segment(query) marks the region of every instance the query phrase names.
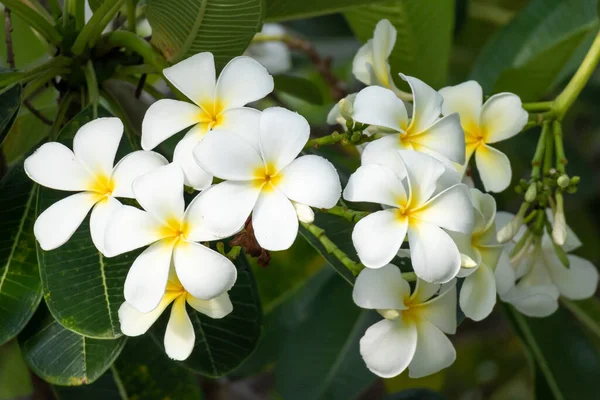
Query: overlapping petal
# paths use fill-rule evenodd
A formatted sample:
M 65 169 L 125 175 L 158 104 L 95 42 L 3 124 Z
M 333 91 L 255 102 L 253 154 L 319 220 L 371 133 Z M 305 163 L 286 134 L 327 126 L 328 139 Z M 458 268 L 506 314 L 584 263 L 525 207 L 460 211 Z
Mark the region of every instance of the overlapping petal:
M 133 337 L 142 335 L 148 331 L 149 329 L 173 300 L 176 294 L 171 293 L 167 293 L 161 300 L 158 306 L 153 310 L 147 313 L 141 313 L 129 304 L 125 302 L 121 305 L 118 312 L 121 330 L 125 335 Z
M 446 335 L 433 324 L 425 320 L 417 322 L 417 345 L 412 360 L 408 366 L 410 378 L 421 378 L 425 376 L 430 375 L 450 366 L 456 360 L 456 352 L 452 344 Z
M 368 164 L 360 167 L 351 175 L 344 190 L 344 199 L 355 202 L 369 202 L 383 204 L 392 207 L 396 207 L 400 204 L 404 205 L 407 200 L 407 195 L 401 179 L 386 166 L 375 164 Z
M 481 114 L 481 127 L 486 143 L 495 143 L 513 137 L 521 131 L 528 121 L 528 113 L 523 109 L 521 100 L 517 95 L 510 93 L 499 93 L 489 98 L 483 106 Z
M 282 170 L 282 179 L 278 186 L 285 195 L 291 200 L 314 207 L 325 208 L 332 208 L 338 201 L 341 194 L 341 186 L 339 177 L 335 168 L 329 161 L 322 157 L 314 155 L 308 155 L 297 158 Z
M 409 202 L 411 208 L 416 208 L 426 203 L 435 191 L 437 182 L 444 172 L 444 165 L 439 161 L 428 155 L 412 151 L 399 151 L 408 175 L 409 191 Z
M 402 100 L 398 98 L 394 92 L 388 89 L 377 86 L 371 86 L 362 90 L 357 94 L 353 105 L 354 109 L 353 117 L 356 121 L 372 125 L 381 126 L 396 131 L 401 131 L 407 128 L 408 124 L 408 117 L 406 108 Z
M 190 100 L 199 105 L 207 101 L 213 101 L 216 82 L 216 77 L 213 54 L 209 52 L 202 52 L 181 61 L 174 65 L 163 70 L 165 77 L 180 91 L 187 96 Z
M 474 220 L 473 208 L 470 201 L 469 190 L 467 186 L 463 184 L 458 184 L 447 189 L 431 199 L 418 209 L 413 211 L 411 214 L 414 218 L 449 230 L 466 234 L 470 234 L 473 228 Z
M 227 292 L 209 300 L 203 300 L 192 296 L 188 294 L 187 299 L 188 304 L 197 311 L 214 319 L 219 319 L 223 318 L 233 311 L 233 306 Z
M 216 100 L 224 105 L 225 108 L 233 108 L 242 107 L 248 103 L 262 99 L 273 90 L 274 86 L 273 78 L 263 66 L 257 61 L 249 57 L 241 56 L 233 59 L 224 67 L 218 79 L 216 89 Z
M 280 107 L 272 107 L 263 111 L 260 121 L 260 143 L 262 156 L 265 163 L 273 165 L 275 171 L 280 171 L 294 160 L 302 150 L 309 138 L 310 131 L 310 127 L 305 118 L 296 113 Z
M 194 156 L 193 151 L 197 144 L 204 138 L 200 131 L 204 130 L 205 124 L 198 124 L 175 146 L 173 157 L 173 162 L 181 167 L 184 174 L 184 181 L 185 185 L 192 187 L 197 190 L 203 190 L 212 184 L 213 176 L 198 165 Z
M 410 86 L 413 97 L 413 109 L 412 118 L 408 130 L 413 134 L 421 132 L 431 126 L 440 116 L 443 99 L 441 95 L 425 83 L 417 78 L 399 74 Z
M 410 143 L 414 146 L 416 151 L 423 151 L 422 147 L 434 152 L 446 158 L 451 161 L 461 164 L 465 164 L 465 138 L 458 114 L 454 113 L 446 116 L 436 121 L 429 127 L 417 134 L 410 136 Z
M 479 126 L 483 95 L 482 89 L 478 82 L 472 80 L 467 81 L 455 86 L 442 88 L 439 92 L 443 98 L 442 111 L 443 115 L 449 115 L 453 113 L 459 113 L 461 124 L 466 131 Z
M 105 247 L 105 233 L 107 224 L 113 213 L 122 206 L 118 200 L 111 196 L 106 196 L 97 202 L 92 210 L 90 220 L 90 231 L 92 240 L 97 249 L 103 254 L 106 254 Z
M 459 302 L 461 308 L 467 317 L 475 321 L 479 321 L 487 317 L 491 312 L 496 302 L 496 287 L 495 278 L 493 270 L 483 263 L 472 274 L 465 278 L 461 289 Z
M 83 125 L 76 133 L 73 140 L 73 151 L 77 159 L 81 164 L 85 166 L 90 173 L 107 177 L 111 175 L 117 150 L 123 133 L 123 124 L 119 118 L 109 117 L 111 118 L 97 118 Z
M 179 221 L 183 218 L 185 204 L 184 206 L 183 191 L 184 179 L 182 169 L 176 164 L 169 164 L 158 168 L 135 179 L 132 186 L 135 197 L 142 207 L 154 217 L 168 226 L 173 224 L 174 220 Z
M 136 178 L 157 168 L 168 164 L 168 161 L 161 155 L 155 152 L 143 151 L 134 151 L 121 159 L 114 168 L 111 176 L 114 186 L 112 196 L 117 197 L 134 198 L 134 194 L 132 188 L 132 183 Z
M 106 224 L 104 240 L 104 254 L 109 257 L 115 256 L 145 246 L 163 238 L 161 231 L 162 224 L 148 213 L 131 206 L 125 205 L 115 210 L 109 219 Z
M 169 99 L 161 99 L 152 104 L 145 114 L 142 123 L 142 134 L 141 145 L 144 150 L 150 150 L 154 148 L 165 140 L 184 129 L 196 124 L 200 122 L 199 118 L 202 110 L 195 105 L 187 102 Z
M 356 305 L 362 308 L 369 309 L 389 309 L 400 310 L 407 309 L 404 303 L 404 299 L 408 297 L 410 293 L 410 287 L 407 281 L 402 278 L 401 272 L 395 265 L 389 264 L 379 269 L 363 269 L 356 279 L 353 291 L 353 299 Z
M 356 224 L 352 234 L 352 240 L 355 248 L 362 263 L 369 268 L 380 268 L 388 264 L 394 257 L 398 251 L 406 235 L 408 227 L 408 219 L 398 217 L 395 209 L 388 209 L 371 214 L 362 219 Z
M 91 186 L 93 182 L 93 178 L 83 165 L 76 159 L 74 153 L 68 148 L 60 143 L 50 142 L 42 145 L 30 156 L 25 160 L 24 165 L 25 172 L 32 180 L 41 185 L 54 189 L 69 191 L 77 191 L 88 190 Z
M 455 277 L 459 270 L 461 265 L 461 259 L 459 251 L 449 235 L 437 226 L 424 222 L 420 222 L 417 224 L 411 224 L 408 230 L 408 234 L 412 263 L 417 276 L 429 282 L 438 283 L 445 283 Z
M 298 218 L 295 210 L 289 199 L 278 189 L 263 190 L 260 195 L 252 213 L 252 222 L 255 236 L 258 242 L 264 249 L 276 251 L 288 249 L 294 243 L 298 230 Z

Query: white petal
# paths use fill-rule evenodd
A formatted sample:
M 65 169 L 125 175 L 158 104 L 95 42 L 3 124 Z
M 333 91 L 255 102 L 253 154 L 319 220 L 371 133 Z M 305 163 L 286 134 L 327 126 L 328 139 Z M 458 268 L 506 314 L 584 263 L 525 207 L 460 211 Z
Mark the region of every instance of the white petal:
M 470 191 L 471 199 L 476 212 L 475 215 L 475 223 L 473 229 L 473 233 L 483 233 L 488 230 L 495 221 L 496 211 L 496 203 L 494 197 L 487 193 L 483 193 L 479 189 L 471 188 Z
M 112 117 L 110 118 L 97 118 L 83 125 L 77 132 L 73 140 L 73 150 L 76 158 L 93 174 L 101 174 L 106 177 L 110 176 L 112 172 L 115 157 L 123 132 L 123 124 L 120 119 Z
M 127 336 L 139 336 L 147 332 L 148 330 L 160 316 L 164 310 L 173 300 L 173 295 L 166 294 L 155 309 L 147 313 L 142 313 L 137 310 L 126 302 L 121 305 L 118 312 L 121 331 Z
M 224 104 L 225 108 L 231 108 L 242 107 L 248 103 L 262 99 L 272 91 L 274 87 L 273 78 L 263 66 L 258 62 L 250 57 L 241 56 L 233 59 L 223 68 L 218 80 L 216 90 L 216 99 Z
M 373 45 L 373 69 L 380 83 L 388 87 L 392 84 L 390 75 L 388 59 L 395 45 L 397 32 L 393 25 L 386 18 L 378 22 L 374 30 Z
M 199 124 L 189 132 L 193 134 L 188 134 L 176 145 L 173 156 L 173 163 L 174 163 L 180 166 L 184 174 L 184 184 L 198 190 L 202 190 L 208 187 L 212 182 L 213 176 L 202 168 L 196 161 L 193 152 L 197 144 L 202 140 L 202 136 L 198 132 L 200 129 L 201 124 Z
M 260 137 L 259 128 L 261 112 L 255 109 L 244 107 L 237 108 L 226 110 L 219 117 L 223 120 L 215 127 L 216 129 L 223 130 L 235 133 L 245 139 L 249 143 L 258 151 L 260 151 Z
M 200 244 L 183 241 L 179 241 L 175 247 L 173 261 L 178 278 L 188 293 L 195 297 L 206 300 L 216 297 L 229 290 L 236 281 L 237 271 L 234 265 L 229 259 L 215 251 Z
M 81 224 L 92 207 L 99 199 L 96 194 L 89 192 L 82 192 L 67 197 L 55 203 L 42 212 L 35 221 L 34 228 L 34 234 L 39 243 L 41 248 L 46 251 L 55 249 L 61 246 L 68 241 Z
M 366 146 L 361 155 L 361 165 L 376 164 L 383 165 L 391 169 L 400 179 L 404 179 L 407 173 L 402 159 L 398 151 L 401 147 L 399 135 L 394 134 L 390 135 L 387 135 L 368 144 Z
M 195 334 L 194 329 L 187 312 L 186 307 L 185 296 L 180 296 L 174 301 L 164 337 L 165 353 L 172 359 L 181 361 L 187 359 L 193 350 L 195 342 Z
M 415 135 L 409 137 L 410 143 L 414 146 L 416 151 L 423 151 L 422 146 L 454 162 L 461 164 L 465 164 L 465 136 L 459 120 L 458 114 L 454 113 L 444 117 L 438 120 L 425 130 Z
M 187 102 L 169 99 L 160 99 L 151 105 L 146 112 L 142 124 L 142 132 L 141 145 L 144 150 L 151 150 L 170 137 L 186 128 L 198 123 L 202 110 L 195 105 Z
M 509 260 L 509 248 L 502 252 L 495 270 L 494 269 L 494 273 L 496 284 L 496 289 L 498 294 L 502 297 L 512 289 L 515 285 L 516 277 L 514 269 Z
M 425 222 L 450 230 L 466 234 L 470 234 L 473 228 L 474 222 L 474 214 L 472 205 L 470 201 L 469 190 L 467 186 L 463 184 L 457 184 L 447 189 L 431 199 L 420 208 L 412 212 L 411 216 Z
M 124 286 L 124 293 L 126 301 L 137 310 L 145 313 L 154 310 L 159 304 L 164 295 L 169 273 L 174 243 L 173 239 L 164 239 L 153 244 L 145 250 L 136 258 L 127 275 Z
M 479 321 L 485 318 L 491 313 L 496 302 L 496 287 L 494 273 L 487 265 L 482 264 L 474 273 L 465 278 L 460 293 L 460 306 L 467 317 L 475 321 Z
M 410 287 L 407 281 L 402 278 L 401 272 L 397 266 L 389 264 L 379 269 L 371 269 L 367 268 L 362 270 L 356 279 L 353 290 L 353 299 L 356 305 L 362 308 L 369 309 L 387 309 L 402 310 L 407 308 L 404 303 L 404 299 L 408 297 L 410 292 Z
M 420 378 L 437 372 L 452 365 L 456 358 L 456 352 L 452 344 L 445 334 L 428 321 L 420 321 L 417 325 L 417 346 L 412 360 L 409 365 L 409 377 L 414 378 Z
M 444 172 L 445 168 L 443 163 L 428 155 L 413 151 L 404 150 L 399 152 L 404 163 L 407 172 L 410 190 L 409 196 L 410 208 L 416 208 L 426 203 L 435 191 L 437 182 Z
M 131 206 L 125 205 L 116 209 L 107 221 L 104 239 L 104 254 L 108 257 L 119 255 L 147 245 L 161 239 L 163 236 L 161 233 L 162 224 L 154 218 L 147 212 L 143 211 Z
M 423 131 L 433 124 L 439 117 L 441 113 L 441 108 L 443 100 L 442 96 L 432 88 L 417 78 L 400 74 L 401 77 L 410 85 L 414 100 L 412 117 L 410 125 L 408 129 L 413 134 Z
M 413 306 L 414 312 L 422 319 L 426 319 L 445 333 L 453 334 L 456 332 L 457 322 L 456 323 L 457 300 L 456 285 L 454 280 L 440 287 L 440 293 L 435 297 L 429 300 L 424 303 Z M 418 281 L 426 287 L 427 282 Z
M 353 60 L 352 68 L 352 72 L 357 79 L 363 83 L 367 85 L 375 84 L 375 82 L 371 82 L 372 75 L 367 67 L 367 63 L 372 66 L 373 62 L 373 40 L 369 39 L 357 52 Z
M 415 273 L 422 279 L 434 283 L 444 283 L 454 278 L 460 269 L 461 261 L 460 253 L 449 235 L 440 228 L 434 225 L 423 222 L 411 223 L 408 230 L 408 235 L 412 262 Z
M 442 111 L 443 115 L 449 115 L 457 112 L 460 116 L 461 125 L 466 129 L 473 127 L 479 127 L 480 117 L 482 105 L 483 94 L 482 89 L 478 82 L 471 80 L 455 86 L 442 88 L 439 92 L 443 98 Z
M 373 213 L 360 220 L 355 226 L 352 235 L 352 240 L 355 248 L 362 263 L 369 268 L 380 268 L 388 264 L 394 257 L 398 251 L 406 235 L 407 227 L 408 223 L 406 218 L 398 218 L 395 209 L 390 209 Z
M 391 90 L 377 86 L 370 86 L 360 91 L 357 95 L 353 105 L 354 109 L 353 117 L 356 121 L 372 125 L 380 126 L 391 129 L 395 131 L 400 131 L 406 128 L 408 124 L 408 118 L 406 108 L 402 100 L 397 97 Z
M 431 283 L 417 278 L 415 288 L 410 297 L 411 304 L 425 303 L 433 297 L 440 289 L 441 285 L 439 284 Z M 410 258 L 410 251 L 408 251 L 407 257 Z
M 276 171 L 279 171 L 292 162 L 302 150 L 308 140 L 310 132 L 310 128 L 305 118 L 299 114 L 280 107 L 272 107 L 263 111 L 260 121 L 260 138 L 261 150 L 264 161 L 273 165 Z
M 106 227 L 109 220 L 114 212 L 121 207 L 121 203 L 118 200 L 111 196 L 106 196 L 96 203 L 91 213 L 90 222 L 90 231 L 92 240 L 97 249 L 103 254 L 106 254 L 104 246 L 105 244 L 105 237 Z
M 486 102 L 483 107 L 481 115 L 481 126 L 486 143 L 495 143 L 513 137 L 521 131 L 528 121 L 528 114 L 522 107 L 521 99 L 517 95 L 510 93 L 501 93 L 492 96 Z
M 538 286 L 519 286 L 512 288 L 509 292 L 502 296 L 502 300 L 511 304 L 520 312 L 525 315 L 531 317 L 546 317 L 554 313 L 558 308 L 558 299 L 559 295 L 558 291 L 554 285 L 540 285 Z
M 289 199 L 314 207 L 325 208 L 332 208 L 338 201 L 341 194 L 341 186 L 339 177 L 335 168 L 329 161 L 322 157 L 314 155 L 307 155 L 298 158 L 282 170 L 282 179 L 278 186 Z
M 76 159 L 74 154 L 68 147 L 56 142 L 50 142 L 42 145 L 30 156 L 24 161 L 24 168 L 28 176 L 34 181 L 40 185 L 60 190 L 75 191 L 86 190 L 90 188 L 93 181 L 92 177 L 82 164 Z
M 375 374 L 381 377 L 390 378 L 398 375 L 404 371 L 408 366 L 413 358 L 417 345 L 417 329 L 414 323 L 406 323 L 400 319 L 390 320 L 385 319 L 371 326 L 360 340 L 360 352 L 368 368 Z
M 208 191 L 207 189 L 196 196 L 190 203 L 186 209 L 184 219 L 188 227 L 188 231 L 185 239 L 192 242 L 216 241 L 223 238 L 223 236 L 216 235 L 207 225 L 204 220 L 204 216 L 214 211 L 208 207 L 210 206 L 204 201 L 205 195 Z
M 222 294 L 209 300 L 204 300 L 190 296 L 188 293 L 187 300 L 188 304 L 197 311 L 214 319 L 222 319 L 233 311 L 233 306 L 227 292 Z
M 213 54 L 209 52 L 202 52 L 188 58 L 170 67 L 163 70 L 163 74 L 174 86 L 191 100 L 197 104 L 213 100 L 215 91 L 216 77 Z
M 309 224 L 313 224 L 315 216 L 313 211 L 310 206 L 300 203 L 292 201 L 295 210 L 299 221 Z
M 355 202 L 369 202 L 387 205 L 396 208 L 399 204 L 403 205 L 407 201 L 407 196 L 404 187 L 400 178 L 385 166 L 374 164 L 360 166 L 350 177 L 344 192 L 344 199 Z
M 484 145 L 480 145 L 475 152 L 476 163 L 479 174 L 484 186 L 485 190 L 489 192 L 500 192 L 506 189 L 510 184 L 512 177 L 512 172 L 510 162 L 507 156 L 503 153 L 490 146 Z
M 554 283 L 556 285 L 562 296 L 572 300 L 580 300 L 593 296 L 596 291 L 598 284 L 599 275 L 597 270 L 593 264 L 587 260 L 574 255 L 567 255 L 570 262 L 570 269 L 565 268 L 555 254 L 546 255 L 546 265 Z
M 201 142 L 194 148 L 193 152 L 196 162 L 207 171 L 216 176 L 222 179 L 237 180 L 251 180 L 256 178 L 256 170 L 264 167 L 263 159 L 254 147 L 235 133 L 221 130 L 214 130 L 209 132 Z
M 169 164 L 158 168 L 135 179 L 132 186 L 136 199 L 145 210 L 149 212 L 152 216 L 166 224 L 173 218 L 180 220 L 184 214 L 183 186 L 184 180 L 183 173 L 180 167 L 175 164 Z
M 261 190 L 255 186 L 253 182 L 245 182 L 225 181 L 209 188 L 202 193 L 202 206 L 198 208 L 197 216 L 194 219 L 199 225 L 203 220 L 206 225 L 206 230 L 212 233 L 216 236 L 225 237 L 232 235 L 241 229 L 255 205 Z
M 288 249 L 294 243 L 298 230 L 298 219 L 294 208 L 289 199 L 279 190 L 263 190 L 260 195 L 252 213 L 252 222 L 255 236 L 260 246 L 265 249 L 275 251 Z
M 112 179 L 115 186 L 112 195 L 116 197 L 134 198 L 132 187 L 132 183 L 136 178 L 157 168 L 168 164 L 168 161 L 161 155 L 155 152 L 143 151 L 134 151 L 121 159 L 116 165 L 112 173 Z

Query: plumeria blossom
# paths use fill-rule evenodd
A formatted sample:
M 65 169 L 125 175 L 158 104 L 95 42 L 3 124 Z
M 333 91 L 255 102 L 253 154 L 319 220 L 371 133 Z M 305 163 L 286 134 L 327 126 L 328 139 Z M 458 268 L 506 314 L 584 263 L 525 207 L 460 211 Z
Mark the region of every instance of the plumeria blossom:
M 368 268 L 381 268 L 390 262 L 398 252 L 407 235 L 413 267 L 417 275 L 428 282 L 443 283 L 449 281 L 457 275 L 461 265 L 461 256 L 455 243 L 445 230 L 471 234 L 474 222 L 473 208 L 470 201 L 468 188 L 463 184 L 455 183 L 449 186 L 443 185 L 438 188 L 445 170 L 444 164 L 432 157 L 422 153 L 404 150 L 384 153 L 378 160 L 379 164 L 367 163 L 369 154 L 363 153 L 363 164 L 350 178 L 344 192 L 344 197 L 347 201 L 380 203 L 385 209 L 366 216 L 355 225 L 352 236 L 353 243 L 362 263 Z
M 388 89 L 375 86 L 368 87 L 360 91 L 356 96 L 353 106 L 353 114 L 354 120 L 366 124 L 377 126 L 381 130 L 385 130 L 391 133 L 371 143 L 367 147 L 384 150 L 390 148 L 396 148 L 400 150 L 413 150 L 426 153 L 450 164 L 447 160 L 460 164 L 465 163 L 465 137 L 460 122 L 459 116 L 456 112 L 440 119 L 443 99 L 437 92 L 419 79 L 400 74 L 403 79 L 407 81 L 411 88 L 414 98 L 411 118 L 404 102 Z
M 151 245 L 137 257 L 128 273 L 124 287 L 125 301 L 140 312 L 148 313 L 158 306 L 165 293 L 171 264 L 186 291 L 194 297 L 206 300 L 214 298 L 229 290 L 236 281 L 237 271 L 232 262 L 222 255 L 197 242 L 213 241 L 221 238 L 208 231 L 202 219 L 203 207 L 202 198 L 205 193 L 199 194 L 184 211 L 183 185 L 184 179 L 180 166 L 170 163 L 138 178 L 133 183 L 132 187 L 135 198 L 145 211 L 131 206 L 122 206 L 113 213 L 106 226 L 105 245 L 107 256 L 115 256 L 147 245 Z
M 32 180 L 43 186 L 58 190 L 79 192 L 54 203 L 38 216 L 34 226 L 34 234 L 43 250 L 54 250 L 68 241 L 81 224 L 91 209 L 90 230 L 93 243 L 100 252 L 105 253 L 104 244 L 104 232 L 107 221 L 112 212 L 121 205 L 115 197 L 133 198 L 132 182 L 136 177 L 168 163 L 165 158 L 155 152 L 136 151 L 125 156 L 113 167 L 115 158 L 123 132 L 123 123 L 117 118 L 100 118 L 84 124 L 76 133 L 73 140 L 73 151 L 61 143 L 51 142 L 44 144 L 25 160 L 24 167 L 27 174 Z
M 290 70 L 292 65 L 291 60 L 291 53 L 288 47 L 285 43 L 278 41 L 261 42 L 251 43 L 246 52 L 246 55 L 251 57 L 256 60 L 267 69 L 270 74 L 281 74 Z M 257 35 L 282 35 L 286 33 L 285 28 L 278 24 L 268 23 L 263 25 L 261 32 Z
M 149 312 L 143 314 L 126 302 L 122 304 L 119 310 L 119 316 L 121 331 L 128 336 L 139 336 L 145 334 L 167 307 L 172 304 L 169 318 L 164 338 L 165 351 L 170 358 L 177 360 L 186 360 L 193 351 L 195 341 L 195 332 L 186 309 L 186 302 L 195 310 L 214 319 L 219 319 L 225 317 L 234 309 L 227 292 L 208 300 L 195 297 L 186 291 L 175 273 L 171 270 L 165 293 L 156 308 Z
M 475 81 L 468 81 L 458 85 L 441 89 L 439 93 L 443 96 L 444 100 L 442 109 L 443 115 L 460 114 L 460 121 L 465 134 L 466 148 L 466 163 L 475 152 L 475 159 L 478 171 L 486 191 L 501 192 L 509 186 L 512 176 L 512 172 L 509 159 L 506 155 L 489 145 L 508 139 L 518 134 L 526 124 L 528 119 L 528 113 L 523 109 L 521 100 L 517 95 L 510 93 L 500 93 L 492 96 L 483 104 L 483 95 L 481 86 Z
M 508 245 L 499 262 L 496 271 L 496 277 L 498 285 L 498 293 L 503 301 L 510 303 L 522 313 L 529 316 L 538 317 L 544 317 L 553 313 L 558 307 L 558 300 L 560 296 L 573 300 L 581 300 L 592 296 L 597 288 L 599 275 L 597 270 L 592 263 L 580 257 L 571 254 L 567 255 L 570 265 L 569 269 L 565 267 L 557 256 L 549 235 L 545 232 L 540 241 L 534 238 L 515 255 L 510 254 L 514 248 L 514 242 Z M 581 247 L 581 242 L 571 229 L 567 227 L 567 236 L 563 248 L 567 253 Z M 512 218 L 512 214 L 502 212 L 498 218 L 498 224 L 508 221 Z M 514 238 L 515 242 L 519 241 L 525 233 L 525 226 Z
M 321 208 L 332 208 L 340 198 L 341 187 L 336 170 L 330 162 L 316 155 L 307 155 L 296 158 L 308 140 L 310 128 L 306 120 L 300 115 L 279 107 L 264 110 L 260 119 L 260 130 L 257 146 L 233 133 L 219 129 L 210 132 L 196 148 L 194 154 L 199 164 L 212 174 L 227 181 L 218 184 L 206 192 L 203 201 L 206 205 L 204 220 L 218 235 L 227 236 L 240 229 L 251 213 L 254 233 L 259 244 L 266 250 L 283 250 L 289 248 L 296 238 L 298 229 L 298 215 L 294 203 Z
M 460 293 L 459 302 L 461 308 L 467 317 L 477 321 L 482 320 L 490 314 L 496 302 L 496 285 L 494 271 L 505 246 L 498 244 L 496 237 L 496 227 L 495 223 L 496 203 L 493 197 L 476 189 L 471 189 L 471 197 L 475 214 L 475 222 L 472 233 L 468 235 L 459 233 L 449 232 L 462 254 L 467 256 L 474 262 L 474 266 L 470 268 L 462 268 L 458 275 L 460 277 L 465 277 Z
M 365 269 L 357 277 L 353 291 L 353 300 L 361 308 L 377 310 L 385 319 L 369 327 L 360 341 L 360 352 L 368 368 L 377 375 L 386 378 L 397 376 L 408 368 L 410 378 L 420 378 L 437 372 L 451 365 L 456 357 L 455 349 L 445 334 L 454 334 L 456 330 L 456 291 L 455 280 L 443 285 L 429 283 L 419 279 L 412 294 L 408 282 L 404 280 L 400 271 L 395 265 L 389 264 L 377 270 Z
M 273 79 L 262 65 L 252 58 L 243 56 L 234 58 L 225 66 L 217 81 L 213 54 L 204 51 L 163 70 L 164 77 L 194 103 L 169 99 L 162 99 L 154 103 L 145 114 L 142 124 L 142 147 L 146 150 L 152 149 L 168 138 L 188 127 L 192 127 L 177 145 L 174 152 L 173 161 L 181 166 L 185 175 L 185 184 L 198 189 L 203 189 L 209 186 L 212 181 L 212 176 L 197 165 L 192 154 L 194 148 L 204 137 L 208 131 L 218 128 L 233 132 L 252 140 L 258 136 L 257 132 L 260 111 L 243 106 L 249 103 L 261 99 L 273 90 Z

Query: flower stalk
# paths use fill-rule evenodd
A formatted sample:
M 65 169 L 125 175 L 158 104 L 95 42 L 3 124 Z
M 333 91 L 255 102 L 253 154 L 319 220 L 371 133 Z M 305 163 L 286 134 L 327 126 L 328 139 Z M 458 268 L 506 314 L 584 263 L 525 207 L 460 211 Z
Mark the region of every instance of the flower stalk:
M 335 206 L 328 209 L 317 209 L 322 212 L 333 215 L 339 216 L 351 222 L 355 223 L 370 214 L 369 212 L 352 210 L 345 206 Z

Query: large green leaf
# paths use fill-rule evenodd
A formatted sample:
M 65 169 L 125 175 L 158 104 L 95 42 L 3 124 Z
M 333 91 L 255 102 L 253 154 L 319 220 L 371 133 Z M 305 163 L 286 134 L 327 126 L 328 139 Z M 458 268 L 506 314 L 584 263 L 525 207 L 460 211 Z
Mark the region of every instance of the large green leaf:
M 341 12 L 349 8 L 360 6 L 369 5 L 377 2 L 381 2 L 386 0 L 329 0 L 325 1 L 321 0 L 307 0 L 303 1 L 291 0 L 266 0 L 266 21 L 279 21 L 304 18 Z
M 287 338 L 279 355 L 275 373 L 277 391 L 287 400 L 321 399 L 344 400 L 354 398 L 367 388 L 376 378 L 366 367 L 359 353 L 359 341 L 366 329 L 378 319 L 378 314 L 372 311 L 361 310 L 352 302 L 352 288 L 337 276 L 324 286 L 315 302 L 320 308 L 296 328 L 292 334 Z
M 382 19 L 387 18 L 397 30 L 396 44 L 390 58 L 392 76 L 400 84 L 399 72 L 419 78 L 434 88 L 438 88 L 446 84 L 453 35 L 454 21 L 454 0 L 430 0 L 426 4 L 421 0 L 403 0 L 401 1 L 391 1 L 384 3 L 355 8 L 343 13 L 356 36 L 363 42 L 371 38 L 376 24 Z
M 242 54 L 255 34 L 261 27 L 264 14 L 264 4 L 262 0 L 148 0 L 147 4 L 146 15 L 152 28 L 152 42 L 165 56 L 170 62 L 175 62 L 200 52 L 209 51 L 214 54 L 216 63 L 221 67 L 232 58 Z
M 534 363 L 536 374 L 536 390 L 540 399 L 554 398 L 558 400 L 568 400 L 573 399 L 584 400 L 597 398 L 596 384 L 600 381 L 600 353 L 597 346 L 593 343 L 569 313 L 562 308 L 547 318 L 530 318 L 524 316 L 510 306 L 505 306 L 509 318 L 527 349 Z
M 504 91 L 511 91 L 517 93 L 526 100 L 534 100 L 545 93 L 555 81 L 580 44 L 590 32 L 598 28 L 598 17 L 596 11 L 597 0 L 533 0 L 507 25 L 499 31 L 493 39 L 489 41 L 481 52 L 475 65 L 471 77 L 482 85 L 485 93 Z
M 22 164 L 17 164 L 0 180 L 0 333 L 0 345 L 18 334 L 33 314 L 41 298 L 42 290 L 36 254 L 36 246 L 33 231 L 33 225 L 35 220 L 34 203 L 36 188 L 32 181 L 27 177 Z
M 2 90 L 0 94 L 0 144 L 1 146 L 15 120 L 19 110 L 21 102 L 21 87 L 19 83 L 8 88 Z
M 129 397 L 122 386 L 119 386 L 120 382 L 118 375 L 113 374 L 114 366 L 94 382 L 88 385 L 74 386 L 53 386 L 54 397 L 58 400 L 79 400 L 83 399 L 88 400 L 128 400 Z
M 125 343 L 125 337 L 113 340 L 102 340 L 85 337 L 66 329 L 49 315 L 44 307 L 40 307 L 38 312 L 19 336 L 19 340 L 26 363 L 38 376 L 50 383 L 58 385 L 73 386 L 91 383 L 100 377 L 110 366 L 119 354 Z
M 90 236 L 88 216 L 67 243 L 57 249 L 50 251 L 37 250 L 45 299 L 49 309 L 58 322 L 68 329 L 86 336 L 98 338 L 115 338 L 121 335 L 118 318 L 118 309 L 124 300 L 123 290 L 124 282 L 127 272 L 140 251 L 136 251 L 112 258 L 105 258 L 95 247 Z M 59 135 L 60 140 L 70 146 L 75 132 L 85 123 L 92 119 L 91 109 L 86 109 L 79 114 L 64 127 Z M 40 187 L 37 200 L 37 211 L 38 215 L 51 205 L 72 194 Z M 120 154 L 131 150 L 126 140 L 121 140 Z M 107 116 L 106 110 L 99 109 L 100 116 Z

